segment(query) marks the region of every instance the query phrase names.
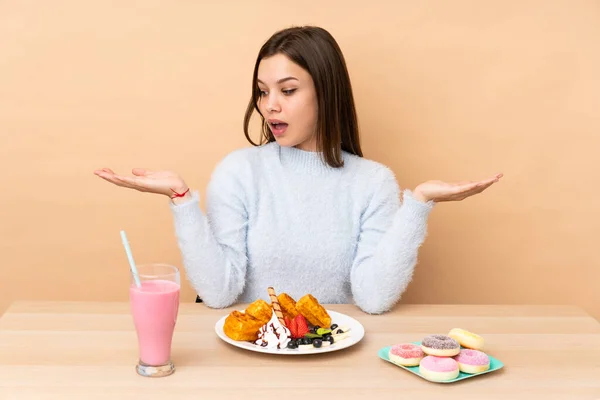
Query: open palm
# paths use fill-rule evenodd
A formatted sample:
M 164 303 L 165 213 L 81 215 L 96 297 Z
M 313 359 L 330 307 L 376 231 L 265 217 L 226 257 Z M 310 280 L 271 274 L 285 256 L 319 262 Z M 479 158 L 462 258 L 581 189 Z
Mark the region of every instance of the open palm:
M 474 195 L 482 192 L 498 181 L 504 174 L 498 174 L 490 178 L 479 181 L 465 181 L 453 183 L 448 183 L 437 180 L 428 181 L 421 184 L 415 188 L 415 194 L 424 200 L 431 200 L 435 202 L 460 201 Z
M 179 175 L 170 171 L 156 171 L 140 168 L 134 168 L 132 171 L 133 176 L 125 176 L 119 175 L 107 167 L 93 172 L 99 177 L 118 186 L 124 187 L 144 192 L 162 194 L 170 197 L 175 192 L 181 192 L 185 191 L 187 187 L 185 183 Z

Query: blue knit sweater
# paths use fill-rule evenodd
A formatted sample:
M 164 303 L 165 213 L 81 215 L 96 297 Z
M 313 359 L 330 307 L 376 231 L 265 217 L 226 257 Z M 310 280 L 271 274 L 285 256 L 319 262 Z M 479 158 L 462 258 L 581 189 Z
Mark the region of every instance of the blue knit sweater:
M 260 298 L 269 301 L 267 289 L 271 285 L 277 293 L 285 292 L 297 300 L 309 292 L 322 303 L 353 303 L 368 313 L 382 313 L 392 308 L 411 281 L 419 249 L 426 236 L 427 220 L 434 202 L 424 203 L 413 198 L 410 190 L 404 190 L 401 202 L 399 187 L 391 170 L 379 163 L 343 152 L 344 168 L 332 168 L 322 161 L 319 153 L 284 147 L 273 142 L 259 147 L 246 148 L 232 152 L 217 165 L 206 191 L 206 214 L 200 210 L 198 192 L 192 192 L 192 199 L 182 204 L 171 204 L 177 238 L 188 280 L 207 306 L 217 308 L 227 307 L 237 302 L 248 303 Z

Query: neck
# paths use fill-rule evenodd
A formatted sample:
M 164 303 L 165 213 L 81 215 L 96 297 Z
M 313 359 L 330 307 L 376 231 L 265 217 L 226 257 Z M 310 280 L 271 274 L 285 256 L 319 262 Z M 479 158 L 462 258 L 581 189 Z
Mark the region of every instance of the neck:
M 310 152 L 317 152 L 317 146 L 316 135 L 313 135 L 310 139 L 295 146 L 294 147 L 300 150 Z

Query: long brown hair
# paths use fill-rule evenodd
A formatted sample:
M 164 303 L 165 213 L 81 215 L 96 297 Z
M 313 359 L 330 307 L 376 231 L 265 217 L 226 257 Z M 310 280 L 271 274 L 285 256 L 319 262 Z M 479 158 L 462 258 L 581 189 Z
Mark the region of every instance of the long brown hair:
M 277 32 L 269 38 L 261 48 L 255 64 L 252 82 L 252 95 L 247 107 L 244 119 L 244 132 L 247 139 L 252 145 L 256 146 L 275 141 L 275 139 L 258 107 L 260 92 L 257 82 L 259 65 L 262 59 L 278 54 L 283 54 L 310 74 L 314 82 L 318 104 L 317 127 L 317 150 L 323 154 L 324 161 L 332 167 L 343 167 L 342 150 L 363 157 L 360 145 L 358 125 L 351 84 L 344 57 L 337 43 L 330 33 L 319 27 L 305 26 L 285 29 Z M 249 135 L 249 126 L 251 117 L 254 111 L 258 112 L 261 118 L 262 131 L 259 144 L 253 142 Z

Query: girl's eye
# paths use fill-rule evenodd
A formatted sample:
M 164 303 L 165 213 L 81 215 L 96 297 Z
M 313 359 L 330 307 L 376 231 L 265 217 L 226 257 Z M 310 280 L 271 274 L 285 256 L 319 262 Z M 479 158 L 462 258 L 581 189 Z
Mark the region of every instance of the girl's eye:
M 295 88 L 293 89 L 282 90 L 282 92 L 286 95 L 290 95 L 296 90 Z
M 261 97 L 266 95 L 267 93 L 266 91 L 260 90 L 259 91 L 259 96 L 261 96 Z

